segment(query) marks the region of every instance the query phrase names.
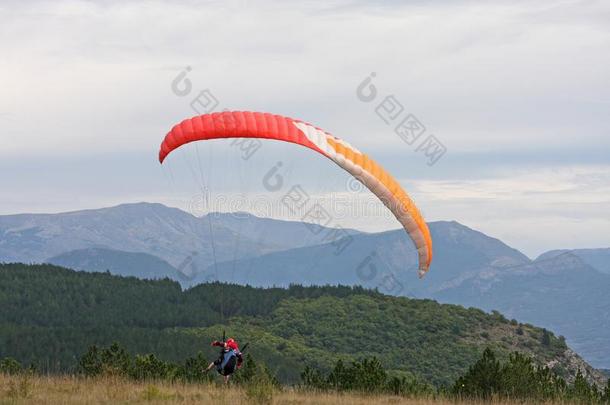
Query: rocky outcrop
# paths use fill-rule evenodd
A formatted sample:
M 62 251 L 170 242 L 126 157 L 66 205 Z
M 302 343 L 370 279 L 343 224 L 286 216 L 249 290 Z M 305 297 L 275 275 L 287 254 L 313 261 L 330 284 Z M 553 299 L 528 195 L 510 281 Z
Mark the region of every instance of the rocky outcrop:
M 568 348 L 558 357 L 547 363 L 546 366 L 551 369 L 556 371 L 565 378 L 568 383 L 573 383 L 576 376 L 579 372 L 585 377 L 590 384 L 593 383 L 601 387 L 605 386 L 608 378 L 600 371 L 592 367 L 586 362 L 574 351 Z

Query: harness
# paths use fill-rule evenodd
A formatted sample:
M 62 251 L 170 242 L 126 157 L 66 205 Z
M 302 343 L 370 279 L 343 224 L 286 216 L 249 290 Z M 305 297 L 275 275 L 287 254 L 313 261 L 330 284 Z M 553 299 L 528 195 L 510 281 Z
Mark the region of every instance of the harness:
M 232 374 L 235 370 L 237 364 L 237 360 L 238 354 L 234 349 L 230 349 L 227 351 L 222 350 L 221 355 L 221 362 L 217 365 L 217 369 L 218 373 L 224 376 Z

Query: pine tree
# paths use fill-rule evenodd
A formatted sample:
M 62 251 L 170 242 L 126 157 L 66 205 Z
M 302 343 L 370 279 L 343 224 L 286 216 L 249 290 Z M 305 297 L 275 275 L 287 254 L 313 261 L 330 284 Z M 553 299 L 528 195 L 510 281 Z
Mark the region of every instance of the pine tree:
M 543 329 L 541 340 L 541 343 L 545 346 L 550 346 L 551 342 L 551 336 L 549 332 L 545 329 Z
M 488 347 L 483 353 L 482 358 L 469 368 L 468 372 L 457 380 L 453 386 L 452 390 L 455 395 L 462 396 L 487 399 L 500 390 L 502 376 L 500 363 L 496 359 L 494 352 Z

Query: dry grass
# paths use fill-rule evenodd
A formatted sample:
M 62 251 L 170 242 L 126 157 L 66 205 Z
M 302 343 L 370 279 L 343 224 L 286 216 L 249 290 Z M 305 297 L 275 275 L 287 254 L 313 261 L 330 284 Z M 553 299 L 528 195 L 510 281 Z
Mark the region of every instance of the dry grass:
M 8 376 L 0 374 L 0 404 L 106 404 L 129 403 L 188 404 L 197 404 L 208 403 L 218 405 L 253 404 L 255 398 L 249 397 L 247 392 L 240 388 L 232 386 L 228 387 L 214 384 L 186 384 L 162 382 L 134 382 L 120 378 L 109 377 L 90 379 L 67 376 L 63 377 L 25 376 Z M 395 405 L 399 404 L 418 405 L 456 405 L 454 401 L 426 399 L 411 399 L 393 396 L 370 396 L 351 394 L 317 393 L 286 389 L 287 390 L 274 392 L 272 404 L 298 405 L 321 404 L 382 404 Z M 510 402 L 492 401 L 495 405 L 511 404 Z

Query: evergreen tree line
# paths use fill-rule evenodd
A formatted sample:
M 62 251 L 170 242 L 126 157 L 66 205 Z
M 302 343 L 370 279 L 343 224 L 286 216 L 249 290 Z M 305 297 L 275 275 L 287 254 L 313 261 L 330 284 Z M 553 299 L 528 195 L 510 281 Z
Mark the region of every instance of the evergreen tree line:
M 328 373 L 306 366 L 301 375 L 301 388 L 309 390 L 343 392 L 348 391 L 370 394 L 390 394 L 415 398 L 439 398 L 482 400 L 490 400 L 494 398 L 537 402 L 554 401 L 579 404 L 610 404 L 610 378 L 603 389 L 588 382 L 580 372 L 571 384 L 548 368 L 539 366 L 531 358 L 517 352 L 512 353 L 506 362 L 499 361 L 493 351 L 488 348 L 483 352 L 482 357 L 451 385 L 438 388 L 414 377 L 393 375 L 387 372 L 380 361 L 374 357 L 352 362 L 348 365 L 340 359 Z M 216 375 L 215 371 L 203 372 L 210 362 L 201 352 L 181 363 L 164 362 L 153 354 L 141 355 L 132 355 L 115 343 L 107 347 L 91 346 L 79 360 L 79 373 L 86 377 L 110 375 L 141 381 L 150 380 L 166 380 L 196 383 L 211 383 Z M 272 370 L 263 363 L 256 362 L 252 356 L 246 354 L 244 364 L 232 377 L 232 384 L 243 385 L 254 398 L 269 398 L 274 390 L 282 388 Z M 0 373 L 13 374 L 36 372 L 31 367 L 26 369 L 14 359 L 6 358 L 0 361 Z
M 89 378 L 101 376 L 112 376 L 132 379 L 137 381 L 158 380 L 165 380 L 198 383 L 212 382 L 216 374 L 215 368 L 206 374 L 205 370 L 211 361 L 201 351 L 195 357 L 190 357 L 181 363 L 170 362 L 161 360 L 154 354 L 132 355 L 116 342 L 107 347 L 100 347 L 93 345 L 79 358 L 77 374 Z M 233 383 L 244 384 L 262 378 L 267 380 L 274 386 L 279 388 L 280 384 L 274 374 L 263 364 L 258 364 L 251 355 L 246 354 L 242 366 L 232 379 Z M 0 373 L 12 375 L 37 372 L 35 366 L 24 367 L 16 360 L 9 357 L 0 360 Z
M 181 363 L 176 363 L 163 361 L 153 354 L 139 355 L 132 356 L 116 342 L 106 348 L 99 348 L 93 344 L 79 360 L 79 372 L 85 376 L 92 377 L 103 375 L 111 375 L 129 378 L 136 380 L 179 380 L 185 382 L 211 382 L 216 374 L 215 368 L 206 373 L 205 370 L 211 361 L 200 351 L 195 357 L 190 357 Z M 238 373 L 234 374 L 233 381 L 238 384 L 248 383 L 262 376 L 273 385 L 279 387 L 279 382 L 270 370 L 263 364 L 257 364 L 251 355 L 246 354 L 244 362 Z
M 434 387 L 415 378 L 404 376 L 390 376 L 378 359 L 374 357 L 359 361 L 355 361 L 348 365 L 341 360 L 337 361 L 334 367 L 329 373 L 325 374 L 319 370 L 307 366 L 301 374 L 302 386 L 311 389 L 326 391 L 355 391 L 369 393 L 387 393 L 397 395 L 413 397 L 421 397 L 432 396 L 436 393 Z
M 470 367 L 466 373 L 458 378 L 450 387 L 443 386 L 437 389 L 425 382 L 413 377 L 401 376 L 392 376 L 387 373 L 379 360 L 372 358 L 354 362 L 346 366 L 342 361 L 338 361 L 333 369 L 326 374 L 307 366 L 301 375 L 303 386 L 309 389 L 339 391 L 354 391 L 370 393 L 383 393 L 418 398 L 442 397 L 454 399 L 489 401 L 493 398 L 537 402 L 555 401 L 580 404 L 610 404 L 610 378 L 603 389 L 587 381 L 580 371 L 571 385 L 547 367 L 538 366 L 533 359 L 518 352 L 513 352 L 506 362 L 499 361 L 493 351 L 487 347 L 480 359 Z
M 517 352 L 512 353 L 507 362 L 500 362 L 492 350 L 486 349 L 480 359 L 462 376 L 458 378 L 449 391 L 453 395 L 458 397 L 488 399 L 494 397 L 506 398 L 542 402 L 551 400 L 590 404 L 610 404 L 610 378 L 604 388 L 600 389 L 596 384 L 589 383 L 579 370 L 572 384 L 568 384 L 565 379 L 557 375 L 547 367 L 538 366 L 531 358 Z

